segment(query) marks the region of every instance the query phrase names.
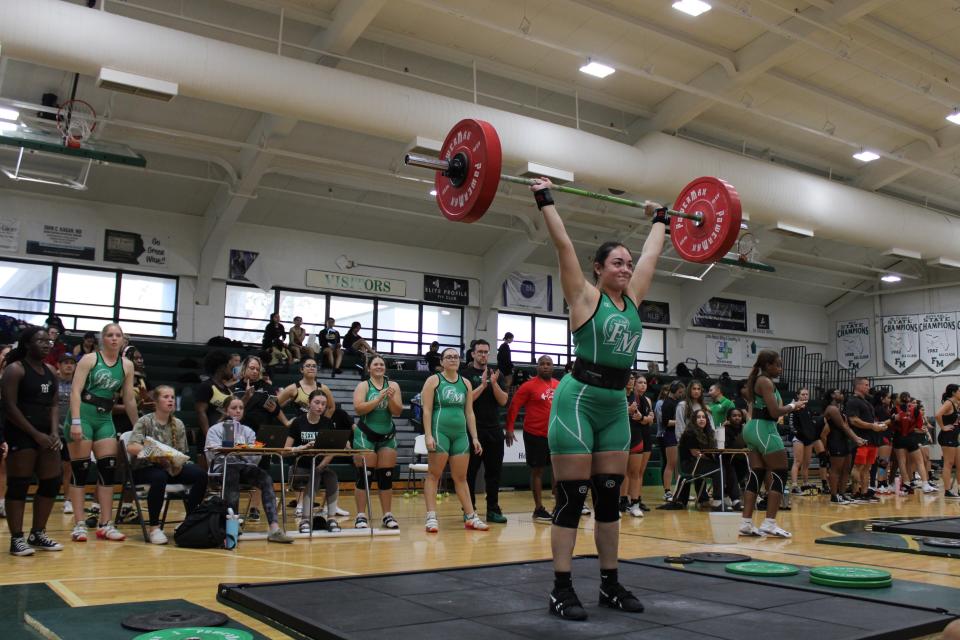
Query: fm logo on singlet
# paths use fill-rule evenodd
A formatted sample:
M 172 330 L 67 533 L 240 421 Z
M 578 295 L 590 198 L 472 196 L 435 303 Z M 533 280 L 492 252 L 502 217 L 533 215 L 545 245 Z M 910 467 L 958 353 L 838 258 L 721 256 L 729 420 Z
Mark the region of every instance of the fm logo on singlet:
M 446 387 L 443 391 L 441 397 L 445 404 L 463 404 L 465 400 L 465 394 L 452 387 Z
M 629 321 L 622 316 L 616 315 L 611 315 L 605 321 L 602 329 L 603 333 L 603 343 L 612 346 L 614 352 L 623 355 L 632 355 L 636 354 L 642 335 L 641 332 L 633 332 L 629 330 Z
M 92 372 L 92 382 L 94 387 L 107 390 L 117 390 L 121 385 L 123 381 L 115 379 L 109 371 L 101 370 Z

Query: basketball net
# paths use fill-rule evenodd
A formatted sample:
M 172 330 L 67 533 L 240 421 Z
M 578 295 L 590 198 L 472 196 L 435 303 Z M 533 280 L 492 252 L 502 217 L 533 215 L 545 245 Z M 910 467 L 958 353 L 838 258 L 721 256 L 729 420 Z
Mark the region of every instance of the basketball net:
M 63 138 L 65 147 L 76 148 L 81 147 L 83 141 L 89 139 L 97 125 L 96 112 L 90 104 L 82 100 L 69 100 L 59 107 L 57 115 L 57 128 Z

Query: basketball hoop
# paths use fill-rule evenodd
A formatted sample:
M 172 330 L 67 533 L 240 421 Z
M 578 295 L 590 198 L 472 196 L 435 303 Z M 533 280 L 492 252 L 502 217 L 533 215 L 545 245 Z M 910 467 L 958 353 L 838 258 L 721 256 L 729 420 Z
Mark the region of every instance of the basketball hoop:
M 740 262 L 748 262 L 755 261 L 754 258 L 755 251 L 759 243 L 753 234 L 748 232 L 740 237 L 737 244 L 737 251 Z
M 60 106 L 56 117 L 57 127 L 63 138 L 65 146 L 72 148 L 79 148 L 84 140 L 88 140 L 97 126 L 96 113 L 90 104 L 82 100 L 75 99 L 66 102 Z

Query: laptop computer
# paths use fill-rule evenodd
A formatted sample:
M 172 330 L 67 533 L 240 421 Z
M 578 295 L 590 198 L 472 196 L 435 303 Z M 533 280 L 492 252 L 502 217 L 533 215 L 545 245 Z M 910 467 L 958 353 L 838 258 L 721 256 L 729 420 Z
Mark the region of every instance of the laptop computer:
M 349 430 L 322 429 L 317 432 L 313 448 L 318 449 L 345 449 L 348 442 L 352 439 L 353 431 Z
M 287 438 L 289 434 L 288 428 L 281 425 L 262 425 L 257 433 L 257 440 L 263 443 L 265 448 L 281 448 L 285 447 Z

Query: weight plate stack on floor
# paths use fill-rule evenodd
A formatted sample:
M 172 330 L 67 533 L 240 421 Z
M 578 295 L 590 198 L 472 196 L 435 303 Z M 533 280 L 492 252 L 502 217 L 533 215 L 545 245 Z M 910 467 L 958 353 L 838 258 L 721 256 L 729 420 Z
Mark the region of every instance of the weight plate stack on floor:
M 883 588 L 892 586 L 892 579 L 870 581 L 864 580 L 834 580 L 818 577 L 811 575 L 810 579 L 811 583 L 823 586 L 862 589 Z
M 816 577 L 820 579 L 848 581 L 854 581 L 873 582 L 886 580 L 890 580 L 892 576 L 888 571 L 866 567 L 844 566 L 823 566 L 812 568 L 810 572 L 811 577 Z
M 750 556 L 732 553 L 710 552 L 696 552 L 683 555 L 691 558 L 696 561 L 711 563 L 721 563 L 725 564 L 739 562 L 748 562 L 752 560 Z
M 795 575 L 799 573 L 799 568 L 793 565 L 771 562 L 751 561 L 749 562 L 737 562 L 726 565 L 725 570 L 730 573 L 742 575 L 761 577 L 781 577 Z

